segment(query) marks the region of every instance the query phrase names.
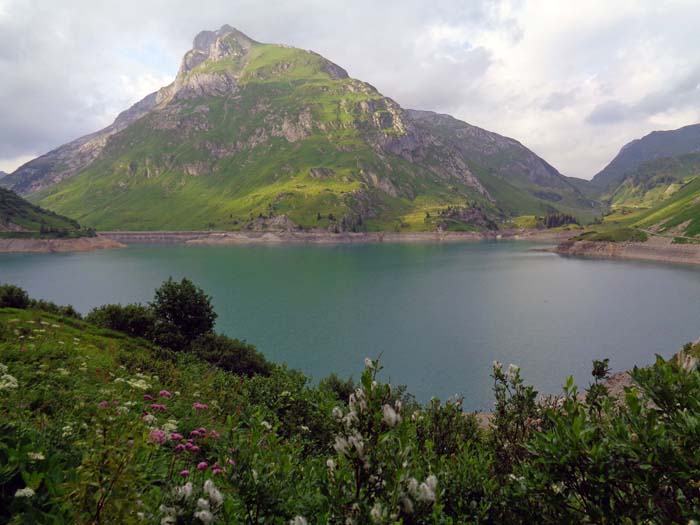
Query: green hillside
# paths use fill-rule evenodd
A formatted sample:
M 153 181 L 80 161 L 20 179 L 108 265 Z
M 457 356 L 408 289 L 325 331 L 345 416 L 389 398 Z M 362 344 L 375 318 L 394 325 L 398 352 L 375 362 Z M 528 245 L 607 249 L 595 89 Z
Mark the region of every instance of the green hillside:
M 175 82 L 145 99 L 120 116 L 110 128 L 61 147 L 15 171 L 3 183 L 27 193 L 34 202 L 100 229 L 236 229 L 428 230 L 439 228 L 477 229 L 494 228 L 503 219 L 514 216 L 566 212 L 590 219 L 598 206 L 547 163 L 515 141 L 452 119 L 426 117 L 427 112 L 406 111 L 368 84 L 349 77 L 343 69 L 315 53 L 289 47 L 256 42 L 227 26 L 216 32 L 202 32 L 195 40 L 195 48 L 186 54 Z
M 358 383 L 331 377 L 314 386 L 301 374 L 278 366 L 251 377 L 235 374 L 236 360 L 216 346 L 204 347 L 207 362 L 186 349 L 178 352 L 79 320 L 74 312 L 43 303 L 48 310 L 1 307 L 18 299 L 17 290 L 0 287 L 0 524 L 35 523 L 137 524 L 222 523 L 315 525 L 357 523 L 403 524 L 509 523 L 513 524 L 542 523 L 687 523 L 700 512 L 698 426 L 700 419 L 700 375 L 696 370 L 700 346 L 689 345 L 669 363 L 660 359 L 648 370 L 634 370 L 630 394 L 615 400 L 601 381 L 607 376 L 607 360 L 594 363 L 594 382 L 581 397 L 569 379 L 561 397 L 537 403 L 537 392 L 523 383 L 517 366 L 493 365 L 495 408 L 488 428 L 479 428 L 473 415 L 463 413 L 461 399 L 419 405 L 401 388 L 385 383 L 377 361 L 367 360 Z M 226 371 L 212 364 L 221 360 L 233 366 Z M 134 307 L 130 318 L 135 322 L 143 308 Z
M 0 237 L 32 236 L 37 234 L 46 235 L 75 235 L 80 228 L 77 222 L 47 210 L 43 209 L 28 202 L 9 190 L 0 187 Z

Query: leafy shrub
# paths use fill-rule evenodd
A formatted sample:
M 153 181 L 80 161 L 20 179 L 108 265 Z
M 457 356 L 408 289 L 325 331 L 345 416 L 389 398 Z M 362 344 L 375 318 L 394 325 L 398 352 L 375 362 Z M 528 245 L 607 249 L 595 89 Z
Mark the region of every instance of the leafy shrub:
M 0 307 L 7 307 L 25 309 L 29 306 L 30 300 L 26 291 L 16 285 L 5 284 L 0 286 Z
M 272 365 L 256 349 L 253 345 L 223 335 L 208 333 L 203 335 L 191 344 L 187 350 L 223 370 L 240 375 L 251 376 L 256 374 L 269 375 L 272 369 Z
M 138 304 L 130 304 L 123 306 L 119 304 L 110 304 L 95 308 L 89 312 L 85 319 L 88 322 L 100 327 L 118 331 L 137 337 L 152 339 L 154 334 L 155 318 L 153 311 L 149 307 Z
M 151 305 L 155 318 L 155 341 L 163 346 L 176 350 L 182 350 L 201 336 L 212 331 L 217 315 L 214 311 L 210 297 L 192 283 L 189 279 L 183 278 L 179 283 L 170 278 L 155 291 L 155 297 Z
M 81 314 L 71 305 L 61 306 L 63 305 L 58 305 L 53 302 L 40 299 L 30 299 L 28 308 L 43 310 L 43 311 L 66 317 L 77 319 L 81 319 Z

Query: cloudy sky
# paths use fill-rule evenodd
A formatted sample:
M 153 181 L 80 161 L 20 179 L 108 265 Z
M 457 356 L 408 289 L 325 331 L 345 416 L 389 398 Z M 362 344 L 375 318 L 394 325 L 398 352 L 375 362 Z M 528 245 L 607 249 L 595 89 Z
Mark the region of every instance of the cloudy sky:
M 174 78 L 179 62 L 197 32 L 230 24 L 259 41 L 284 43 L 318 52 L 346 68 L 352 76 L 369 82 L 404 106 L 450 113 L 468 122 L 518 139 L 566 174 L 588 179 L 605 165 L 624 143 L 656 129 L 671 129 L 700 121 L 700 2 L 696 0 L 588 0 L 584 3 L 565 0 L 195 0 L 0 0 L 0 170 L 10 171 L 22 163 L 61 144 L 109 124 L 117 113 Z

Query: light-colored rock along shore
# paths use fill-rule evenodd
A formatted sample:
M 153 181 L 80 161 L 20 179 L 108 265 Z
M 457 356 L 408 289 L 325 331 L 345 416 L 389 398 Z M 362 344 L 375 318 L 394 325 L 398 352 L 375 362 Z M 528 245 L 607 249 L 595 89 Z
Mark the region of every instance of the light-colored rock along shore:
M 559 243 L 578 233 L 574 231 L 556 232 L 537 230 L 520 230 L 481 233 L 471 232 L 416 232 L 406 233 L 384 232 L 332 233 L 324 231 L 265 231 L 261 232 L 189 231 L 102 231 L 100 235 L 123 243 L 176 243 L 192 245 L 217 245 L 293 243 L 322 244 L 385 243 L 436 242 L 468 242 L 499 239 L 508 240 L 525 240 L 543 242 Z
M 121 248 L 125 247 L 125 245 L 113 239 L 100 235 L 93 237 L 87 237 L 63 239 L 36 239 L 4 238 L 0 239 L 0 253 L 41 253 L 64 252 L 82 252 L 100 249 Z
M 552 251 L 562 255 L 581 256 L 599 258 L 642 260 L 686 264 L 700 264 L 700 244 L 672 244 L 670 237 L 650 236 L 646 242 L 600 242 L 567 240 L 563 242 Z

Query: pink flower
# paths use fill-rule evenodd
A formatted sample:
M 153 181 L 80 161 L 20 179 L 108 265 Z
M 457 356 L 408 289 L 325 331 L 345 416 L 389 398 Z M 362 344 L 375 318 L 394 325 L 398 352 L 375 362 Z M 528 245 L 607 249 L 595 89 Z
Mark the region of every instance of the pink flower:
M 164 405 L 154 403 L 150 405 L 150 408 L 153 410 L 160 411 L 164 411 L 168 408 Z
M 204 410 L 208 409 L 208 405 L 197 402 L 193 403 L 192 407 L 197 410 Z
M 235 465 L 235 461 L 233 459 L 229 458 L 227 458 L 227 463 L 230 465 Z
M 180 434 L 178 433 L 174 433 L 172 434 L 171 435 L 171 440 L 176 441 L 182 440 L 183 438 L 184 437 Z
M 160 429 L 155 429 L 150 432 L 149 436 L 149 440 L 154 443 L 161 444 L 165 442 L 166 438 L 166 432 Z
M 173 395 L 168 391 L 166 390 L 161 390 L 159 393 L 159 396 L 169 398 Z
M 155 398 L 152 396 L 148 394 L 144 394 L 143 399 L 144 397 L 144 401 L 155 401 Z
M 208 435 L 208 436 L 213 439 L 217 439 L 221 436 L 220 435 L 216 430 L 211 430 Z
M 224 470 L 222 468 L 218 467 L 214 467 L 212 471 L 214 475 L 223 474 L 224 472 Z
M 200 447 L 195 445 L 195 446 L 190 447 L 190 451 L 194 452 L 198 452 L 200 449 Z
M 178 452 L 180 452 L 186 449 L 185 445 L 181 444 L 179 444 L 175 447 L 175 451 Z
M 194 430 L 190 432 L 190 436 L 194 436 L 199 437 L 202 435 L 199 430 Z
M 198 469 L 196 470 L 202 471 L 206 470 L 209 466 L 207 462 L 203 461 L 199 463 L 198 463 L 196 468 Z
M 185 445 L 185 448 L 189 450 L 191 450 L 194 445 L 193 444 L 193 443 L 188 441 Z
M 98 406 L 103 409 L 108 407 L 109 405 L 110 404 L 106 401 L 102 401 L 98 403 Z
M 189 476 L 190 472 L 190 471 L 185 469 L 185 470 L 180 471 L 180 476 L 185 477 Z

